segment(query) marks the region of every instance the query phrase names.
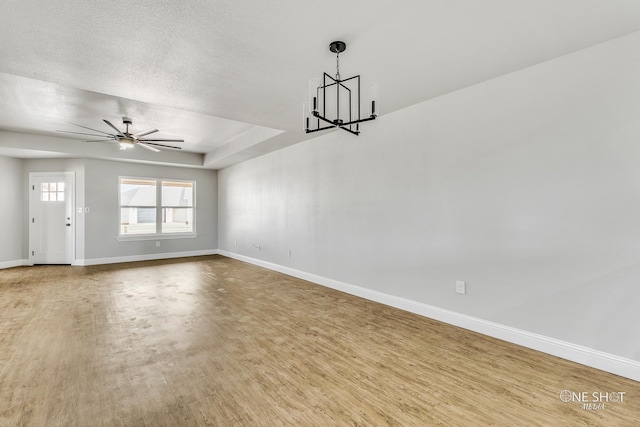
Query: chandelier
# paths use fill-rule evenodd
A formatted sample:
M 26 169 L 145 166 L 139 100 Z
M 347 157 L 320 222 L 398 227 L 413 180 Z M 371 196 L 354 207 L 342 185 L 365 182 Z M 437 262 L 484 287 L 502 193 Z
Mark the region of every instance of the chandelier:
M 376 101 L 378 97 L 378 85 L 374 83 L 369 88 L 366 116 L 361 110 L 361 92 L 360 75 L 342 79 L 340 74 L 339 63 L 339 54 L 346 50 L 346 43 L 341 41 L 334 41 L 329 46 L 330 51 L 336 54 L 336 71 L 335 78 L 324 72 L 321 83 L 319 79 L 312 79 L 309 83 L 309 102 L 303 104 L 303 119 L 304 129 L 306 133 L 316 132 L 334 128 L 339 128 L 356 135 L 360 133 L 360 123 L 376 119 L 378 115 L 376 108 Z M 309 115 L 316 119 L 314 121 Z

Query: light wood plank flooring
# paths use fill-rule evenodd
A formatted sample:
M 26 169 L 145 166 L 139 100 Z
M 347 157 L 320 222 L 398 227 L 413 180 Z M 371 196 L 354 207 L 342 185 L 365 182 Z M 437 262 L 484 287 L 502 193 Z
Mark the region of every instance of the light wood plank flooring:
M 0 270 L 0 426 L 331 426 L 336 425 L 397 426 L 533 426 L 635 426 L 640 418 L 640 383 L 576 364 L 220 256 L 87 267 L 41 266 Z M 583 409 L 581 402 L 562 402 L 559 396 L 562 390 L 581 392 L 624 392 L 623 402 L 606 402 L 604 409 Z

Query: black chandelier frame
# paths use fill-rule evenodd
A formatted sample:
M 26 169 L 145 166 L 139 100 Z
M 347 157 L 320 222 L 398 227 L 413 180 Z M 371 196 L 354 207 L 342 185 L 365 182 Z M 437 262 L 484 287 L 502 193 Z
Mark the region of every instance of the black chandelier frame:
M 316 128 L 310 128 L 310 118 L 306 116 L 305 133 L 311 133 L 331 129 L 337 127 L 355 135 L 360 135 L 359 124 L 368 121 L 375 120 L 377 116 L 376 109 L 376 99 L 371 99 L 371 111 L 368 117 L 362 118 L 361 111 L 361 90 L 360 75 L 353 76 L 346 79 L 341 79 L 339 71 L 339 54 L 346 49 L 346 43 L 340 41 L 336 41 L 331 43 L 329 47 L 330 51 L 336 53 L 337 71 L 335 78 L 325 72 L 323 74 L 322 85 L 317 87 L 315 95 L 312 101 L 312 108 L 311 115 L 317 119 Z M 327 117 L 327 90 L 331 91 L 335 86 L 335 107 L 336 119 L 331 119 Z M 340 97 L 341 91 L 346 91 L 343 95 L 348 97 L 348 120 L 346 121 L 340 118 Z M 357 81 L 354 88 L 357 92 L 354 96 L 352 88 L 344 84 L 353 80 Z M 328 123 L 328 126 L 321 127 L 321 122 Z M 353 108 L 353 102 L 357 102 L 355 112 Z M 321 99 L 321 105 L 318 105 L 318 99 Z

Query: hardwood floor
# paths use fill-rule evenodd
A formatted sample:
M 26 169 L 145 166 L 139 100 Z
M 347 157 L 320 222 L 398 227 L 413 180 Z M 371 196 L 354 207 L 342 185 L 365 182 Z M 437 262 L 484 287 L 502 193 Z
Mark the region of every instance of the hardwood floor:
M 554 426 L 634 426 L 640 419 L 640 383 L 586 367 L 224 257 L 212 256 L 185 259 L 87 267 L 41 266 L 0 270 L 0 426 L 329 426 L 333 425 Z M 564 402 L 559 398 L 561 391 L 609 393 L 610 401 L 586 410 L 580 402 Z

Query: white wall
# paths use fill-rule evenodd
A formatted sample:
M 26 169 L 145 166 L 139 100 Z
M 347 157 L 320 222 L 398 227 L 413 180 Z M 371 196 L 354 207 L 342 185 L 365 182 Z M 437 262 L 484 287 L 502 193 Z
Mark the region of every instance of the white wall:
M 23 195 L 26 190 L 26 185 L 23 179 L 22 168 L 23 163 L 21 160 L 8 157 L 0 156 L 0 200 L 2 205 L 0 208 L 0 268 L 22 265 L 25 263 L 28 257 L 24 257 L 23 242 L 23 225 L 25 213 L 24 214 Z
M 219 246 L 221 250 L 512 327 L 640 362 L 640 344 L 635 327 L 640 321 L 640 310 L 633 306 L 640 300 L 640 109 L 640 37 L 636 34 L 483 83 L 388 115 L 362 126 L 359 138 L 339 131 L 219 171 Z M 455 280 L 467 281 L 469 294 L 462 296 L 454 293 Z

